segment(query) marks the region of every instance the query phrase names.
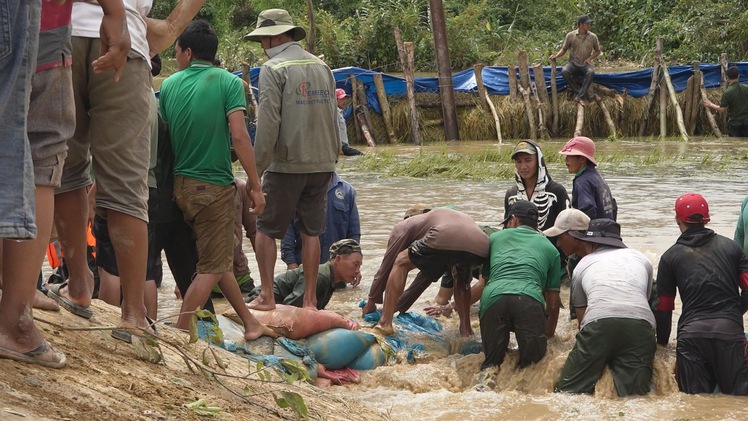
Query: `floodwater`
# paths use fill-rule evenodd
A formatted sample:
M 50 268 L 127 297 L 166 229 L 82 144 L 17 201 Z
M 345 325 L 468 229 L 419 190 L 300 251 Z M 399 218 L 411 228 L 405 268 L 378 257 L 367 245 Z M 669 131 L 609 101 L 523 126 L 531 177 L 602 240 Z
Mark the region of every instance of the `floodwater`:
M 617 398 L 610 373 L 605 372 L 593 396 L 552 393 L 553 385 L 574 342 L 577 327 L 568 320 L 568 310 L 562 309 L 555 339 L 550 340 L 547 356 L 537 365 L 521 371 L 514 369 L 518 355 L 510 352 L 500 370 L 496 391 L 480 392 L 472 390 L 483 355 L 434 355 L 414 364 L 402 363 L 362 373 L 362 384 L 332 388 L 331 393 L 364 401 L 382 412 L 383 418 L 417 420 L 557 419 L 669 419 L 673 420 L 748 419 L 748 399 L 725 396 L 692 396 L 679 393 L 673 377 L 675 339 L 665 348 L 657 348 L 652 392 L 647 397 Z M 708 226 L 721 234 L 732 237 L 741 202 L 746 193 L 747 162 L 723 157 L 748 156 L 748 144 L 732 141 L 703 141 L 681 142 L 598 142 L 598 151 L 634 157 L 663 153 L 694 158 L 644 166 L 621 162 L 614 165 L 601 161 L 598 166 L 618 202 L 622 236 L 626 244 L 645 253 L 656 267 L 662 253 L 673 244 L 679 234 L 672 209 L 676 197 L 687 192 L 700 192 L 709 202 L 712 222 Z M 390 231 L 410 204 L 420 202 L 436 206 L 450 205 L 474 218 L 477 223 L 497 226 L 502 219 L 504 192 L 514 181 L 507 179 L 483 182 L 395 178 L 359 173 L 343 161 L 339 173 L 356 188 L 362 229 L 362 246 L 364 251 L 363 280 L 360 286 L 336 292 L 328 308 L 360 321 L 359 301 L 366 298 L 368 288 L 382 258 Z M 173 296 L 173 282 L 167 271 L 160 293 L 160 317 L 179 308 Z M 570 190 L 572 178 L 560 160 L 548 166 L 551 176 Z M 482 142 L 446 146 L 455 153 L 491 147 L 511 148 L 513 144 L 498 145 Z M 456 316 L 442 320 L 445 335 L 451 342 L 459 342 Z M 438 285 L 434 284 L 410 310 L 420 312 L 433 301 Z M 718 161 L 725 159 L 726 165 L 701 165 L 698 157 L 707 155 Z M 251 247 L 244 241 L 253 275 L 258 274 Z M 478 334 L 477 306 L 472 306 L 473 329 Z M 568 303 L 568 287 L 562 290 L 562 303 Z M 418 148 L 400 148 L 403 153 L 418 153 Z M 559 150 L 561 143 L 552 143 L 546 150 Z M 279 258 L 275 273 L 285 270 Z M 444 145 L 423 149 L 441 151 Z M 677 307 L 674 327 L 680 311 Z

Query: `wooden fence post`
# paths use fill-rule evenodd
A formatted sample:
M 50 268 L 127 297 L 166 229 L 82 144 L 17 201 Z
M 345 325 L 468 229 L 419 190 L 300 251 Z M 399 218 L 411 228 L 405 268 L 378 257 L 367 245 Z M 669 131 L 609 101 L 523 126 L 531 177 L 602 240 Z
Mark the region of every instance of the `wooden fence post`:
M 551 87 L 552 109 L 552 130 L 553 136 L 558 135 L 559 127 L 559 107 L 558 98 L 556 76 L 557 78 L 557 63 L 555 59 L 551 61 Z
M 415 145 L 421 146 L 421 136 L 416 105 L 414 90 L 414 75 L 413 71 L 414 61 L 414 48 L 412 42 L 403 42 L 399 28 L 396 28 L 394 32 L 405 76 L 408 100 L 411 112 L 411 125 L 413 141 Z
M 393 144 L 397 143 L 397 139 L 394 130 L 392 119 L 391 110 L 383 83 L 382 74 L 378 73 L 373 76 L 378 98 L 382 111 L 382 115 L 387 133 L 389 143 Z
M 684 141 L 688 141 L 689 137 L 684 124 L 682 111 L 676 97 L 675 93 L 670 76 L 668 71 L 667 66 L 663 65 L 663 75 L 668 88 L 668 92 L 670 97 L 671 102 L 675 108 L 676 114 L 676 118 L 678 126 L 681 136 Z
M 483 84 L 482 71 L 485 65 L 479 64 L 474 65 L 474 71 L 476 82 L 477 87 L 482 104 L 488 107 L 493 116 L 497 133 L 497 137 L 499 144 L 503 144 L 500 121 L 496 111 L 495 107 L 490 98 L 487 94 L 484 83 Z

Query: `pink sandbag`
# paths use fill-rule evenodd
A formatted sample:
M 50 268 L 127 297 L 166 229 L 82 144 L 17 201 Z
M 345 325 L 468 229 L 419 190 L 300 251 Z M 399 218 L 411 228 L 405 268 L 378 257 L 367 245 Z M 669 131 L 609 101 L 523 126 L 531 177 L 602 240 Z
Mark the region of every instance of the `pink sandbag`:
M 297 340 L 334 328 L 341 328 L 351 330 L 358 330 L 358 323 L 347 319 L 335 312 L 327 310 L 316 310 L 285 305 L 277 304 L 275 310 L 267 311 L 250 309 L 251 313 L 262 323 L 274 330 L 278 334 L 287 338 Z M 233 310 L 223 312 L 223 316 L 240 323 L 241 321 Z

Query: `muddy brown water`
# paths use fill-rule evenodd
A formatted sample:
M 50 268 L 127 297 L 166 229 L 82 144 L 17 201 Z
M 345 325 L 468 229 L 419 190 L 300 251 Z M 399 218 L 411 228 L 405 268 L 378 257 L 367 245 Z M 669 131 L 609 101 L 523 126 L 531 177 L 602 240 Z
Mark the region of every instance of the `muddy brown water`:
M 675 339 L 671 338 L 669 347 L 657 351 L 652 392 L 646 397 L 617 398 L 610 374 L 606 371 L 598 384 L 595 396 L 552 394 L 553 385 L 574 342 L 576 326 L 568 320 L 568 313 L 562 308 L 556 338 L 550 342 L 547 356 L 537 365 L 522 371 L 514 370 L 517 354 L 510 353 L 502 366 L 495 392 L 473 391 L 474 380 L 483 359 L 482 355 L 433 355 L 414 364 L 402 363 L 363 373 L 361 385 L 332 388 L 331 393 L 363 401 L 393 419 L 424 420 L 552 419 L 669 419 L 673 420 L 748 419 L 748 399 L 725 396 L 693 396 L 679 393 L 672 375 Z M 748 155 L 748 144 L 744 142 L 696 140 L 686 144 L 680 142 L 634 141 L 598 142 L 598 150 L 618 157 L 615 163 L 600 162 L 599 169 L 608 182 L 619 206 L 619 217 L 624 243 L 645 253 L 656 267 L 662 253 L 673 244 L 679 233 L 674 220 L 673 203 L 680 194 L 693 191 L 701 193 L 709 202 L 712 221 L 708 226 L 717 232 L 732 238 L 742 198 L 748 193 L 745 181 L 748 174 L 746 161 L 733 158 Z M 356 188 L 361 221 L 364 256 L 362 285 L 335 293 L 328 308 L 360 320 L 358 302 L 366 297 L 369 286 L 381 260 L 391 228 L 402 219 L 403 212 L 411 203 L 422 202 L 436 206 L 451 205 L 474 218 L 479 223 L 497 226 L 502 218 L 504 192 L 514 181 L 509 179 L 479 182 L 386 177 L 379 174 L 357 172 L 349 163 L 342 162 L 339 173 Z M 160 316 L 179 310 L 179 302 L 174 299 L 172 278 L 167 270 L 159 295 Z M 686 156 L 690 158 L 651 165 L 632 164 L 619 156 L 641 157 L 658 154 Z M 446 146 L 450 153 L 468 152 L 491 147 L 511 148 L 512 143 L 501 146 L 482 142 L 469 142 Z M 552 177 L 570 190 L 572 177 L 560 161 L 548 166 Z M 459 342 L 455 317 L 443 319 L 445 337 L 451 342 Z M 425 292 L 411 310 L 420 311 L 432 303 L 437 290 L 436 284 Z M 245 250 L 254 276 L 258 273 L 251 248 L 245 240 Z M 419 153 L 419 148 L 399 147 L 398 153 Z M 473 329 L 478 333 L 477 307 L 473 305 Z M 701 156 L 711 157 L 717 164 L 700 165 Z M 444 150 L 442 145 L 422 149 L 429 152 Z M 562 291 L 562 302 L 568 303 L 568 287 Z M 286 269 L 278 258 L 276 274 Z M 559 149 L 562 144 L 553 141 L 548 149 Z M 673 320 L 677 323 L 680 306 Z

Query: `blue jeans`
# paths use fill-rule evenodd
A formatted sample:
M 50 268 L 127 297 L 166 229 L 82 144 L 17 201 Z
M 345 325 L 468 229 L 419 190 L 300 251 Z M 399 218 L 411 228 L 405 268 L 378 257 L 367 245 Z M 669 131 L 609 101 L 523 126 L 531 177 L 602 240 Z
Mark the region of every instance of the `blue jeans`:
M 21 239 L 35 238 L 37 231 L 35 220 L 34 180 L 34 171 L 27 131 L 27 118 L 31 88 L 31 80 L 35 70 L 40 22 L 41 0 L 0 0 L 0 115 L 4 119 L 0 129 L 0 196 L 0 238 Z

